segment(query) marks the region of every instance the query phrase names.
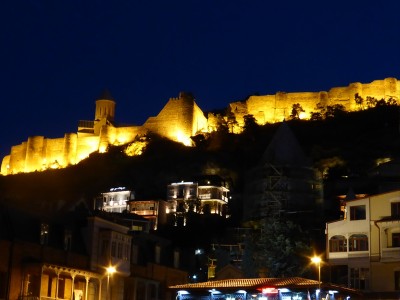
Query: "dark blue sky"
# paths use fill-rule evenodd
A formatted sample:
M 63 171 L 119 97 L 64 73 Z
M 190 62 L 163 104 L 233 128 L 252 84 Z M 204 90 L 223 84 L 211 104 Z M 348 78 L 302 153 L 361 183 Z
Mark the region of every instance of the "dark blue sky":
M 80 119 L 94 119 L 94 100 L 107 87 L 117 102 L 116 121 L 122 123 L 141 124 L 150 116 L 156 115 L 171 97 L 176 97 L 180 91 L 190 91 L 195 95 L 198 104 L 204 111 L 226 107 L 229 102 L 242 99 L 253 93 L 270 94 L 280 91 L 318 91 L 337 86 L 345 86 L 352 82 L 366 82 L 387 77 L 400 78 L 400 1 L 339 0 L 333 1 L 203 0 L 199 1 L 131 0 L 96 1 L 74 0 L 5 0 L 0 2 L 0 75 L 1 93 L 0 154 L 8 152 L 11 146 L 20 143 L 33 135 L 43 135 L 50 138 L 61 137 L 66 132 L 75 132 Z

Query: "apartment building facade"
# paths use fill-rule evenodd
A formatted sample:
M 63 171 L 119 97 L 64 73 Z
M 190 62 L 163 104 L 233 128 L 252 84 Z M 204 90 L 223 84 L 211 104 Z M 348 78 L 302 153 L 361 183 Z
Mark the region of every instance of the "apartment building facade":
M 343 219 L 326 224 L 326 248 L 327 258 L 331 273 L 331 281 L 338 283 L 345 284 L 349 287 L 377 293 L 382 292 L 400 292 L 400 191 L 394 191 L 345 202 Z

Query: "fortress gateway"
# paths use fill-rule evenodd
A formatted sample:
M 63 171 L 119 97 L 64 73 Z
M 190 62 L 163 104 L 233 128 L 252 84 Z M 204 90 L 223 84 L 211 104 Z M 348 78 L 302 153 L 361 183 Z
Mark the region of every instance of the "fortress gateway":
M 36 136 L 30 137 L 19 145 L 12 146 L 10 154 L 4 157 L 1 166 L 1 174 L 4 175 L 45 170 L 49 168 L 63 168 L 69 165 L 76 164 L 94 152 L 105 152 L 109 145 L 121 145 L 133 142 L 139 137 L 149 132 L 155 133 L 175 141 L 181 142 L 186 145 L 191 145 L 190 137 L 202 132 L 210 132 L 217 128 L 218 117 L 211 113 L 207 115 L 200 109 L 190 94 L 180 93 L 179 98 L 171 98 L 157 116 L 148 118 L 142 126 L 120 126 L 114 122 L 115 112 L 115 101 L 108 95 L 104 95 L 97 100 L 94 121 L 80 121 L 76 133 L 66 133 L 64 137 L 51 139 L 43 136 Z M 372 97 L 379 99 L 385 99 L 392 98 L 398 101 L 400 97 L 400 82 L 395 78 L 387 78 L 366 84 L 358 83 L 352 83 L 345 87 L 335 87 L 328 91 L 310 92 L 296 92 L 292 93 L 278 92 L 272 95 L 250 96 L 247 100 L 230 103 L 227 110 L 234 115 L 238 124 L 235 131 L 239 133 L 244 123 L 243 117 L 250 114 L 254 116 L 257 122 L 261 124 L 280 122 L 290 116 L 293 104 L 300 104 L 304 111 L 300 118 L 308 119 L 311 113 L 333 105 L 340 104 L 348 111 L 354 111 L 361 108 L 355 102 L 356 93 L 363 98 Z

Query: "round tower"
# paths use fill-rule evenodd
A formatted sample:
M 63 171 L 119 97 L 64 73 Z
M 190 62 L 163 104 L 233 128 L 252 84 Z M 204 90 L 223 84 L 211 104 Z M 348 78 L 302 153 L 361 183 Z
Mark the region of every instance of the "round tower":
M 96 101 L 95 120 L 96 121 L 103 119 L 108 119 L 106 120 L 112 121 L 114 120 L 115 112 L 115 102 L 110 93 L 106 90 L 101 95 Z

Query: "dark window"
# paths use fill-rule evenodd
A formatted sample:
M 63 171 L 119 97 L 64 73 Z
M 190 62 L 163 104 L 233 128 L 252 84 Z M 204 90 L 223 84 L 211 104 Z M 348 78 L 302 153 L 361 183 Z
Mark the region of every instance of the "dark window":
M 184 196 L 184 187 L 179 187 L 178 193 L 177 197 L 179 198 L 183 198 Z
M 118 250 L 117 257 L 120 259 L 122 259 L 123 255 L 122 256 L 123 249 L 123 245 L 122 243 L 118 243 Z
M 72 234 L 71 230 L 65 230 L 64 233 L 64 250 L 68 251 L 71 250 L 72 244 Z
M 366 235 L 362 234 L 356 234 L 349 237 L 349 251 L 367 251 L 368 249 L 368 238 Z
M 357 206 L 351 206 L 350 209 L 350 220 L 365 220 L 366 218 L 366 206 L 364 205 L 361 205 Z
M 350 287 L 358 289 L 364 290 L 369 288 L 369 269 L 367 268 L 351 268 L 350 271 Z
M 111 257 L 116 257 L 116 250 L 117 246 L 115 241 L 113 241 L 111 245 Z
M 391 216 L 396 217 L 400 216 L 400 202 L 393 202 L 395 203 L 391 203 Z
M 397 233 L 392 233 L 392 247 L 400 247 L 400 232 L 395 232 Z
M 107 240 L 102 240 L 101 251 L 101 256 L 107 258 L 109 258 L 109 241 Z
M 347 252 L 347 247 L 346 240 L 344 236 L 333 236 L 329 241 L 329 248 L 330 252 Z
M 394 282 L 395 280 L 394 284 L 395 282 L 394 286 L 395 290 L 400 290 L 400 271 L 395 271 L 394 274 Z
M 0 299 L 4 299 L 6 298 L 6 294 L 7 278 L 7 273 L 5 272 L 0 272 Z

